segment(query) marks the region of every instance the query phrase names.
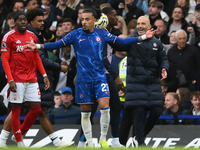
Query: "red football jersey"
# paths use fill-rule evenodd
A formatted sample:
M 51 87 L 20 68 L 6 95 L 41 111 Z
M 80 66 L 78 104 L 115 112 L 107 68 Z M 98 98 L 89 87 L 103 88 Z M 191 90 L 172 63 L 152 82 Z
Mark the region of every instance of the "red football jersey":
M 37 43 L 37 39 L 35 35 L 31 32 L 27 30 L 24 34 L 20 33 L 15 29 L 8 32 L 8 33 L 4 35 L 1 45 L 1 52 L 4 53 L 10 53 L 10 60 L 9 62 L 11 73 L 15 82 L 37 82 L 37 78 L 36 61 L 35 53 L 38 53 L 38 49 L 36 50 L 31 50 L 27 48 L 23 47 L 28 43 L 26 43 L 27 41 Z M 6 70 L 6 68 L 3 69 Z

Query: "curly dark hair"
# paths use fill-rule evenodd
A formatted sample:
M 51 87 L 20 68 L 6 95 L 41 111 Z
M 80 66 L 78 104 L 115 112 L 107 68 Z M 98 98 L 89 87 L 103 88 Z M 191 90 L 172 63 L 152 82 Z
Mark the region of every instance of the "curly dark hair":
M 27 14 L 26 12 L 28 23 L 29 23 L 34 20 L 37 16 L 44 16 L 43 11 L 39 8 L 34 9 L 28 10 Z

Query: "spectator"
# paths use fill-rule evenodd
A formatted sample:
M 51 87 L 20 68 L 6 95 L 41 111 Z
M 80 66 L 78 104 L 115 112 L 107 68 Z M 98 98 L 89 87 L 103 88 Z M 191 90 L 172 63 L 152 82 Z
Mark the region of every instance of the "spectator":
M 181 29 L 177 31 L 176 30 L 175 36 L 177 43 L 177 44 L 172 47 L 168 52 L 167 55 L 169 62 L 171 62 L 175 67 L 177 72 L 182 72 L 182 75 L 185 76 L 186 83 L 183 83 L 179 82 L 179 87 L 182 86 L 186 87 L 190 89 L 190 91 L 194 91 L 198 89 L 198 87 L 197 87 L 199 84 L 198 78 L 200 66 L 200 56 L 198 51 L 195 47 L 188 44 L 187 43 L 187 35 L 185 31 Z M 183 81 L 182 79 L 181 81 Z
M 70 18 L 66 18 L 62 20 L 62 28 L 64 32 L 64 36 L 65 36 L 74 29 L 75 25 L 73 20 Z
M 54 95 L 54 104 L 55 102 L 54 108 L 58 108 L 62 103 L 61 98 L 61 94 L 59 92 L 55 92 Z
M 76 60 L 73 46 L 72 45 L 68 45 L 64 47 L 59 49 L 56 51 L 56 55 L 59 59 L 59 64 L 65 64 L 69 66 L 70 66 L 71 69 L 67 72 L 54 72 L 54 91 L 57 91 L 61 93 L 61 90 L 65 87 L 67 86 L 72 87 L 73 93 L 75 93 L 75 86 L 74 82 L 76 74 Z
M 26 7 L 27 9 L 27 11 L 32 9 L 39 8 L 38 1 L 36 0 L 29 0 Z
M 13 30 L 15 27 L 14 19 L 13 18 L 14 14 L 15 13 L 11 12 L 7 15 L 6 20 L 4 20 L 1 32 L 0 42 L 1 41 L 4 35 L 9 31 Z
M 190 0 L 176 0 L 175 6 L 180 6 L 184 9 L 184 13 L 185 19 L 189 24 L 192 20 L 192 18 L 194 11 L 194 10 L 190 8 Z
M 168 88 L 165 82 L 165 80 L 161 80 L 160 83 L 161 81 L 161 86 L 163 98 L 165 98 L 165 97 L 167 93 Z
M 188 110 L 190 109 L 192 105 L 190 97 L 190 90 L 187 88 L 181 87 L 177 89 L 176 92 L 178 94 L 179 98 L 179 106 L 180 106 Z
M 162 8 L 162 3 L 159 1 L 151 1 L 149 4 L 149 13 L 144 16 L 147 16 L 150 20 L 150 22 L 153 27 L 155 21 L 158 19 L 162 19 L 167 22 L 169 21 L 169 16 L 165 12 L 161 10 Z
M 75 10 L 76 10 L 77 5 L 80 3 L 80 0 L 68 0 L 67 2 L 67 6 L 72 9 Z
M 25 10 L 23 1 L 21 0 L 17 0 L 13 2 L 12 6 L 12 10 L 9 14 L 9 17 L 10 19 L 12 15 L 13 16 L 14 13 L 18 11 L 24 11 Z M 4 35 L 6 31 L 9 31 L 9 26 L 7 22 L 8 18 L 7 20 L 8 16 L 7 14 L 5 21 L 4 19 L 2 23 L 2 28 L 1 33 L 4 33 Z M 11 13 L 12 11 L 13 13 L 13 14 Z
M 124 19 L 122 18 L 124 17 L 119 16 L 118 15 L 117 26 L 113 26 L 117 29 L 119 29 L 122 34 L 127 36 L 128 31 L 127 30 L 127 26 Z
M 186 113 L 187 110 L 181 107 L 179 107 L 179 99 L 178 94 L 177 94 L 173 92 L 170 92 L 166 94 L 165 99 L 165 103 L 164 101 L 165 107 L 166 108 L 163 112 L 162 115 L 173 115 L 174 117 L 174 119 L 163 119 L 159 122 L 162 124 L 172 125 L 175 124 L 173 125 L 183 124 L 183 119 L 178 119 L 178 115 L 182 115 Z
M 199 43 L 200 39 L 200 4 L 197 4 L 195 8 L 195 11 L 192 18 L 192 26 L 194 29 L 196 38 L 195 41 L 195 47 L 197 47 L 200 52 L 200 43 L 199 45 L 200 41 Z
M 95 8 L 100 8 L 100 5 L 107 2 L 107 0 L 91 0 L 93 1 L 89 0 L 81 0 L 79 4 L 81 6 L 83 6 L 88 8 L 97 7 Z
M 128 51 L 116 51 L 112 56 L 112 58 L 111 65 L 113 69 L 117 72 L 119 67 L 119 64 L 124 57 L 126 56 L 127 52 Z
M 68 1 L 66 0 L 58 0 L 58 7 L 56 9 L 56 15 L 59 22 L 60 22 L 65 18 L 71 18 L 75 23 L 77 18 L 77 13 L 75 12 L 76 11 L 68 7 L 66 3 Z
M 195 92 L 191 92 L 190 97 L 192 105 L 192 107 L 184 114 L 189 115 L 200 115 L 200 91 L 193 91 Z M 185 119 L 185 124 L 188 125 L 200 125 L 200 119 Z
M 54 31 L 56 30 L 56 28 L 55 25 L 53 29 L 52 24 L 53 21 L 57 21 L 57 18 L 55 12 L 55 6 L 50 3 L 50 0 L 42 0 L 41 2 L 42 4 L 40 8 L 44 11 L 45 27 L 47 29 L 49 29 L 51 26 L 51 30 Z
M 132 19 L 128 24 L 128 30 L 129 34 L 127 35 L 132 36 L 134 35 L 135 27 L 136 29 L 137 20 L 136 19 Z
M 56 40 L 54 41 L 57 41 L 61 39 L 65 36 L 65 34 L 63 30 L 62 26 L 58 26 L 56 32 Z
M 78 16 L 76 24 L 75 29 L 77 29 L 82 27 L 81 18 L 82 20 L 82 13 L 85 9 L 85 7 L 81 6 L 83 7 L 79 7 L 78 12 Z
M 134 3 L 133 5 L 134 0 L 126 0 L 125 3 L 125 4 L 121 2 L 120 3 L 118 7 L 118 15 L 122 16 L 125 20 L 127 25 L 128 25 L 129 21 L 133 19 L 137 19 L 141 16 L 145 14 L 144 13 L 143 10 L 139 9 Z
M 15 12 L 20 11 L 24 11 L 25 9 L 23 0 L 16 0 L 14 1 L 12 7 L 13 5 L 12 11 Z
M 200 4 L 200 0 L 195 0 L 197 6 L 197 4 Z
M 176 31 L 180 29 L 182 29 L 186 31 L 187 31 L 188 24 L 186 20 L 184 18 L 184 12 L 182 8 L 183 7 L 177 6 L 173 9 L 172 16 L 169 21 L 167 25 L 167 27 L 166 32 L 169 37 L 171 35 L 169 34 L 173 31 Z
M 54 119 L 54 123 L 57 124 L 80 124 L 81 120 L 80 117 L 81 113 L 81 109 L 78 107 L 73 105 L 71 101 L 72 101 L 74 97 L 73 98 L 73 93 L 71 88 L 69 87 L 64 87 L 62 90 L 61 97 L 60 97 L 62 102 L 61 106 L 57 108 L 54 108 L 51 113 L 51 114 L 55 116 L 53 117 L 59 116 L 63 116 L 63 117 L 67 115 L 67 116 L 74 115 L 79 115 L 74 117 L 69 117 L 61 119 Z
M 171 47 L 172 49 L 173 45 L 175 45 L 177 42 L 175 36 L 175 32 L 177 31 L 172 31 L 170 35 L 169 40 L 170 44 L 164 44 L 163 42 L 164 49 L 166 53 L 166 55 Z M 193 28 L 194 27 L 188 27 L 187 30 L 189 33 L 189 38 L 187 42 L 187 44 L 192 45 L 196 44 L 195 43 L 195 32 Z
M 167 27 L 165 21 L 162 19 L 157 19 L 154 24 L 157 28 L 158 29 L 156 33 L 156 38 L 157 38 L 164 44 L 169 44 L 169 36 L 165 33 L 167 32 L 165 32 Z

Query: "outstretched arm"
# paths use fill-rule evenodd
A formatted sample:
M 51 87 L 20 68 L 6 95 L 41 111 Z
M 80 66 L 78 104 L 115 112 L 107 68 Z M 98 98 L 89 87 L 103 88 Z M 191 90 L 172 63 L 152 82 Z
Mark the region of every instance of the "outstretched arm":
M 63 41 L 61 40 L 60 40 L 56 42 L 53 42 L 45 44 L 36 44 L 32 42 L 27 42 L 28 44 L 24 46 L 32 50 L 37 49 L 45 49 L 52 50 L 60 48 L 64 46 L 65 46 Z
M 149 38 L 152 38 L 157 30 L 151 29 L 147 31 L 146 34 L 136 37 L 132 37 L 124 39 L 117 37 L 115 43 L 115 44 L 120 45 L 129 45 L 135 43 L 139 41 L 145 40 Z

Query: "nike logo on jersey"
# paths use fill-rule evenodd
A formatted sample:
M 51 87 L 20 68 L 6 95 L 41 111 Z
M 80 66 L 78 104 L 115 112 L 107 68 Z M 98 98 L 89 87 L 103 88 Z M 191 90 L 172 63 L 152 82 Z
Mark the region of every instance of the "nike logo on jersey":
M 84 39 L 79 39 L 79 42 L 86 40 Z
M 20 39 L 19 41 L 18 39 L 16 43 L 21 43 Z
M 137 42 L 138 45 L 141 44 L 143 43 Z

